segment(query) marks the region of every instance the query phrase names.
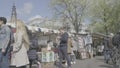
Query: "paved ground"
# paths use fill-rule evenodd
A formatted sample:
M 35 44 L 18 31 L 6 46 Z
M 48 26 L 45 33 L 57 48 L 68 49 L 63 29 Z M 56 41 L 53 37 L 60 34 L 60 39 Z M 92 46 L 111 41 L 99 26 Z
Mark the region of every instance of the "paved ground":
M 113 68 L 112 65 L 105 64 L 103 58 L 104 57 L 98 56 L 92 59 L 81 60 L 77 60 L 77 63 L 72 66 L 72 68 Z
M 107 65 L 109 64 L 104 63 L 103 57 L 102 56 L 98 56 L 92 59 L 78 60 L 77 59 L 76 64 L 74 64 L 73 63 L 72 68 L 113 68 L 112 65 Z M 52 65 L 52 63 L 48 64 L 45 66 L 41 68 L 56 68 L 56 67 Z M 34 67 L 32 68 L 37 68 L 35 67 Z

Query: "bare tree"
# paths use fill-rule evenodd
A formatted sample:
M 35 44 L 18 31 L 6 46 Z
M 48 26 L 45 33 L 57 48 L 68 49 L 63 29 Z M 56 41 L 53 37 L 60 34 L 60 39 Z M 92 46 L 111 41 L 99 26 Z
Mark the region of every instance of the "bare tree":
M 89 4 L 88 0 L 52 0 L 51 4 L 52 6 L 52 8 L 55 12 L 54 13 L 57 18 L 62 19 L 60 18 L 64 19 L 64 23 L 68 23 L 71 24 L 76 32 L 77 34 L 79 32 L 82 21 L 83 22 L 85 14 L 86 14 L 86 10 L 88 7 L 88 2 Z

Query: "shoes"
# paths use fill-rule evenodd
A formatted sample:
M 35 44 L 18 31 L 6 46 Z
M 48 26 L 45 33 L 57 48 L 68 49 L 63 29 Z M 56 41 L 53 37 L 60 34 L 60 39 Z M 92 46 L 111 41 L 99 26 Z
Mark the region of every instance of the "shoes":
M 74 64 L 72 61 L 71 64 Z
M 76 64 L 75 60 L 73 63 L 74 64 Z
M 75 64 L 77 62 L 73 61 L 75 62 L 71 62 L 71 64 Z
M 67 67 L 67 62 L 65 64 Z

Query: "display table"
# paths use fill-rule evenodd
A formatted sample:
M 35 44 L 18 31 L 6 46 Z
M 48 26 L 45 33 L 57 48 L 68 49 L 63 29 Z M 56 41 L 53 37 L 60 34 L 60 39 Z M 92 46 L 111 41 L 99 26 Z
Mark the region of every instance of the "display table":
M 55 58 L 54 52 L 51 50 L 47 50 L 47 48 L 42 48 L 42 52 L 40 53 L 41 55 L 41 62 L 42 68 L 53 68 L 54 64 Z
M 55 61 L 54 52 L 51 50 L 48 51 L 46 48 L 42 48 L 42 52 L 41 56 L 42 54 L 42 58 L 41 62 L 54 62 Z

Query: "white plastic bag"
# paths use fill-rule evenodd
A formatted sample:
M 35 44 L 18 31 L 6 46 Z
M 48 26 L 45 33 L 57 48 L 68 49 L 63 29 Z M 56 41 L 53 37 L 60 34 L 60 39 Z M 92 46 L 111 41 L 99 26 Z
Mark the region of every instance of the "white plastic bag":
M 37 62 L 37 68 L 41 68 L 41 63 L 39 62 Z

